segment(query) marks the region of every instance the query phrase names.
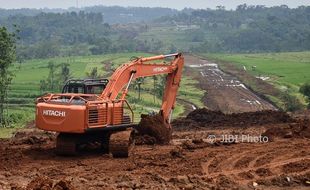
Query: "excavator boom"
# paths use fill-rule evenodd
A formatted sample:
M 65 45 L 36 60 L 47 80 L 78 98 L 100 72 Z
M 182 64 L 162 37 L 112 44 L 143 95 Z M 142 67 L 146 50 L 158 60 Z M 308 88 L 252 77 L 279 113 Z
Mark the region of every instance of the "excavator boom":
M 161 110 L 163 118 L 168 122 L 168 118 L 174 106 L 176 99 L 177 92 L 180 84 L 183 66 L 184 64 L 184 57 L 180 54 L 171 54 L 167 55 L 162 55 L 146 58 L 141 58 L 127 64 L 125 64 L 116 70 L 112 76 L 111 75 L 110 81 L 100 97 L 106 100 L 112 99 L 116 99 L 119 93 L 123 90 L 123 93 L 121 99 L 124 99 L 128 92 L 128 87 L 132 80 L 143 77 L 147 77 L 159 75 L 164 74 L 168 74 L 167 77 L 165 89 L 162 102 Z M 176 57 L 173 61 L 168 64 L 164 63 L 153 63 L 151 64 L 146 62 L 161 60 L 170 57 Z

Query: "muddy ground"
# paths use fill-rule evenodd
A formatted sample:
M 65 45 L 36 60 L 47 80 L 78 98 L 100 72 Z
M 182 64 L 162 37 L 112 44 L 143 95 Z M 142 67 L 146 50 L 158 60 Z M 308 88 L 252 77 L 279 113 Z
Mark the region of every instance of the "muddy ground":
M 234 115 L 235 119 L 231 126 L 227 121 L 233 116 L 202 109 L 194 112 L 187 117 L 174 122 L 173 139 L 169 145 L 142 145 L 136 146 L 134 155 L 127 159 L 114 159 L 109 155 L 91 151 L 85 152 L 76 157 L 60 157 L 54 153 L 55 134 L 43 132 L 32 128 L 25 129 L 17 133 L 14 138 L 0 141 L 0 189 L 234 189 L 309 189 L 310 181 L 310 122 L 299 114 L 299 118 L 294 118 L 281 112 L 277 113 L 262 112 L 256 115 L 254 113 Z M 217 121 L 213 124 L 207 116 L 202 123 L 201 116 L 206 112 Z M 189 120 L 196 124 L 189 128 L 181 125 Z M 262 136 L 269 139 L 263 139 L 256 141 L 250 138 Z M 269 121 L 269 125 L 261 121 L 262 117 Z M 253 120 L 243 120 L 250 115 Z M 238 122 L 244 125 L 237 126 Z
M 200 82 L 199 87 L 207 92 L 203 99 L 204 103 L 209 109 L 213 110 L 217 110 L 221 111 L 225 113 L 235 113 L 268 110 L 276 110 L 276 108 L 270 103 L 256 94 L 252 91 L 236 77 L 228 73 L 223 72 L 216 63 L 203 59 L 194 56 L 186 55 L 185 58 L 186 70 L 188 71 L 184 73 L 193 76 Z M 260 83 L 266 83 L 261 87 L 269 88 L 269 84 L 261 80 Z

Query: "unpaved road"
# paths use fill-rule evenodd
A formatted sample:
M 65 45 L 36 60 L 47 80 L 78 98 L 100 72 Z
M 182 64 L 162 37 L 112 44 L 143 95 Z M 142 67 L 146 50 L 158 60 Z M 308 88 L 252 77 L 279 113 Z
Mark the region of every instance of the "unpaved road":
M 219 110 L 225 113 L 234 113 L 254 111 L 269 110 L 277 110 L 273 105 L 259 97 L 255 93 L 250 90 L 235 77 L 220 70 L 217 64 L 199 58 L 194 56 L 186 55 L 185 58 L 186 67 L 190 68 L 193 71 L 199 73 L 195 76 L 200 82 L 200 87 L 205 90 L 207 93 L 204 98 L 204 103 L 209 109 L 214 110 Z

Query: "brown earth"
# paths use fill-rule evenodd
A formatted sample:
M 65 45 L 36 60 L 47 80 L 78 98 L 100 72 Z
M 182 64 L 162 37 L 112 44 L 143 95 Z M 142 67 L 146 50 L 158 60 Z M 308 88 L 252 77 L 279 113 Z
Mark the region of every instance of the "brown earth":
M 237 69 L 234 67 L 227 67 L 228 63 L 224 65 L 225 66 L 225 72 L 223 72 L 219 66 L 224 66 L 195 56 L 187 55 L 185 57 L 185 75 L 189 75 L 193 77 L 200 82 L 198 87 L 207 91 L 203 99 L 204 104 L 211 110 L 217 110 L 226 113 L 254 112 L 258 111 L 267 110 L 276 110 L 276 108 L 269 102 L 263 96 L 253 92 L 247 85 L 242 83 L 241 81 L 255 81 L 255 86 L 259 87 L 260 91 L 259 92 L 269 91 L 265 93 L 275 96 L 279 94 L 269 92 L 270 90 L 275 91 L 273 86 L 266 82 L 251 76 L 245 72 L 237 72 L 229 73 L 229 71 L 234 71 Z M 249 78 L 241 77 L 240 79 L 234 76 L 246 76 Z
M 61 157 L 54 154 L 55 134 L 29 128 L 17 133 L 12 139 L 0 140 L 0 189 L 255 189 L 308 189 L 310 181 L 310 142 L 308 134 L 310 126 L 308 120 L 299 118 L 295 119 L 281 112 L 277 113 L 270 112 L 267 124 L 261 121 L 262 113 L 236 116 L 234 122 L 246 118 L 250 121 L 244 120 L 246 126 L 231 125 L 226 121 L 233 116 L 206 110 L 199 110 L 192 113 L 187 117 L 199 124 L 203 118 L 210 123 L 209 118 L 201 113 L 214 114 L 213 118 L 217 121 L 215 127 L 198 126 L 192 130 L 185 128 L 179 127 L 174 122 L 174 130 L 171 143 L 167 145 L 146 145 L 136 146 L 134 155 L 127 159 L 114 159 L 109 155 L 96 152 L 83 153 L 76 157 Z M 273 140 L 266 142 L 257 142 L 243 141 L 239 138 L 232 141 L 222 141 L 223 135 L 245 135 L 258 136 L 264 133 Z M 270 134 L 270 130 L 278 131 L 283 128 L 293 135 L 284 135 L 280 132 Z M 214 135 L 218 139 L 209 142 L 210 135 Z
M 233 126 L 248 127 L 246 126 L 260 125 L 295 122 L 295 120 L 290 117 L 287 113 L 279 111 L 266 110 L 262 111 L 226 114 L 219 111 L 214 111 L 204 108 L 200 109 L 197 109 L 188 114 L 185 118 L 181 118 L 174 120 L 173 125 L 175 125 L 175 128 L 187 128 L 191 129 L 194 127 L 210 127 Z

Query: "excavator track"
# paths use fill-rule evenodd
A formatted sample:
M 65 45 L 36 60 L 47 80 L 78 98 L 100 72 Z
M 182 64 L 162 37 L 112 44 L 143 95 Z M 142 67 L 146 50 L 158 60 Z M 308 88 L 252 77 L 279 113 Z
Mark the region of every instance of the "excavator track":
M 68 156 L 72 156 L 77 154 L 77 137 L 71 134 L 65 134 L 61 133 L 57 136 L 56 145 L 56 153 L 57 155 Z
M 134 144 L 134 133 L 133 129 L 130 128 L 123 131 L 114 132 L 110 135 L 109 146 L 109 151 L 113 156 L 115 158 L 125 158 L 129 157 L 133 150 Z

